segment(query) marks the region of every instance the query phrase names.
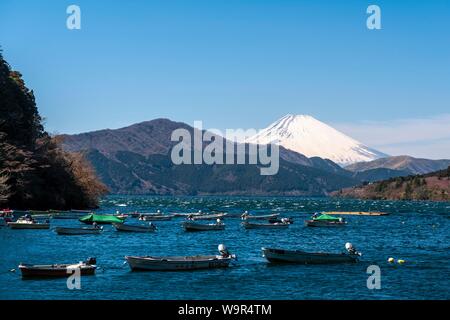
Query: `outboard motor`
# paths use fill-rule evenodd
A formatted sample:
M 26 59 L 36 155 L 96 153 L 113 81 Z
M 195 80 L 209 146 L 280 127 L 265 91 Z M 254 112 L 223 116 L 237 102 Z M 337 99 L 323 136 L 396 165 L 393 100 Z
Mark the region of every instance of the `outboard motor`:
M 87 265 L 96 265 L 96 258 L 92 257 L 89 257 L 86 262 Z
M 221 256 L 225 258 L 230 256 L 230 254 L 227 248 L 224 244 L 219 244 L 218 249 L 218 250 L 221 255 Z
M 350 243 L 348 241 L 345 245 L 345 247 L 349 254 L 356 255 L 357 255 L 361 256 L 362 254 L 355 249 L 357 248 L 353 248 L 355 247 Z

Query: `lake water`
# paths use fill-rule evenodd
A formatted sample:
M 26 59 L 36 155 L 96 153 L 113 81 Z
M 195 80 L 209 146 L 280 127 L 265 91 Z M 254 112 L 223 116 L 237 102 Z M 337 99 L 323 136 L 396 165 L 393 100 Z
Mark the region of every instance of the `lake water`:
M 118 232 L 106 225 L 104 234 L 84 236 L 59 236 L 50 230 L 14 230 L 4 227 L 0 228 L 0 299 L 450 299 L 450 203 L 343 200 L 324 198 L 212 197 L 178 197 L 111 196 L 102 201 L 99 212 L 112 213 L 118 210 L 125 213 L 135 211 L 189 212 L 217 210 L 226 212 L 277 213 L 294 218 L 295 223 L 285 230 L 244 230 L 236 218 L 225 219 L 226 231 L 187 233 L 181 227 L 182 217 L 165 222 L 155 222 L 159 231 L 146 234 Z M 238 261 L 228 269 L 179 272 L 132 272 L 124 262 L 124 255 L 172 255 L 215 254 L 219 243 L 225 243 L 230 251 L 238 256 Z M 314 251 L 343 252 L 345 242 L 351 242 L 363 255 L 359 263 L 339 265 L 270 265 L 261 255 L 261 247 L 278 247 Z M 19 271 L 11 272 L 20 262 L 38 264 L 79 261 L 96 256 L 99 269 L 96 275 L 82 278 L 81 290 L 68 290 L 65 279 L 37 280 L 22 280 Z M 345 216 L 349 224 L 341 228 L 307 228 L 303 223 L 313 212 L 323 210 L 358 211 L 386 211 L 390 216 Z M 381 267 L 381 290 L 367 289 L 367 268 L 370 264 Z M 52 225 L 79 226 L 77 220 L 52 220 Z M 389 256 L 407 261 L 402 265 L 387 263 Z

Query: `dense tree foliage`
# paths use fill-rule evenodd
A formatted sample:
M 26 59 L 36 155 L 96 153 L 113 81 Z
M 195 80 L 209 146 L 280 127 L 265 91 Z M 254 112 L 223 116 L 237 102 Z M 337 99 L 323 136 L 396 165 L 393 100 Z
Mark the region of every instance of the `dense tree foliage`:
M 50 209 L 89 208 L 97 206 L 99 197 L 106 193 L 106 188 L 97 178 L 93 169 L 80 153 L 68 153 L 59 148 L 60 142 L 53 138 L 43 129 L 42 120 L 37 109 L 33 92 L 26 87 L 21 74 L 11 70 L 0 52 L 0 207 L 11 207 L 19 209 Z

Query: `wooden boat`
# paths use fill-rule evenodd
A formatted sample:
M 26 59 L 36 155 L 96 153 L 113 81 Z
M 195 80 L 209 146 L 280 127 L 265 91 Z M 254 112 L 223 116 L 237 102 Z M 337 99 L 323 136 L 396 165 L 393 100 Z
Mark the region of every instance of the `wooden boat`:
M 117 231 L 128 232 L 139 232 L 143 233 L 148 232 L 153 232 L 156 230 L 156 226 L 150 223 L 151 224 L 146 225 L 142 224 L 142 225 L 133 224 L 117 223 L 113 223 L 113 225 L 116 229 Z
M 383 212 L 373 212 L 355 211 L 342 211 L 344 212 L 336 211 L 330 211 L 328 212 L 324 212 L 325 214 L 332 215 L 355 215 L 374 216 L 382 216 L 389 215 L 389 213 Z
M 325 214 L 315 214 L 311 220 L 307 220 L 305 221 L 305 225 L 311 227 L 335 227 L 342 226 L 346 225 L 346 221 L 342 218 L 332 216 Z
M 49 229 L 50 227 L 50 223 L 46 222 L 38 222 L 35 220 L 29 217 L 21 217 L 15 222 L 8 222 L 7 225 L 12 229 Z
M 96 223 L 99 224 L 106 224 L 119 223 L 123 223 L 124 220 L 117 217 L 113 215 L 107 215 L 89 214 L 89 215 L 81 217 L 78 221 L 88 224 Z
M 219 250 L 221 255 L 208 255 L 186 256 L 165 256 L 161 257 L 147 256 L 126 256 L 125 258 L 129 265 L 132 271 L 145 271 L 143 270 L 152 271 L 181 271 L 202 269 L 223 268 L 228 267 L 231 261 L 236 258 L 235 255 L 231 255 L 222 244 L 219 248 L 224 248 L 224 250 Z
M 226 225 L 222 223 L 206 224 L 197 223 L 193 221 L 186 221 L 182 223 L 183 228 L 187 231 L 213 231 L 224 230 Z
M 261 215 L 251 215 L 247 213 L 249 212 L 245 212 L 245 213 L 241 215 L 242 220 L 268 220 L 277 219 L 277 217 L 281 214 L 277 213 L 275 214 Z
M 252 223 L 245 221 L 241 223 L 243 225 L 245 229 L 257 229 L 276 228 L 285 228 L 289 227 L 289 225 L 291 224 L 282 222 L 270 223 Z
M 172 220 L 173 216 L 174 215 L 160 214 L 142 214 L 139 216 L 139 220 L 144 221 L 168 221 Z
M 321 252 L 313 253 L 296 250 L 273 249 L 271 248 L 262 248 L 263 257 L 265 257 L 269 262 L 280 263 L 288 263 L 311 264 L 325 264 L 346 263 L 357 262 L 361 254 L 352 248 L 351 244 L 347 244 L 346 243 L 346 247 L 350 245 L 351 247 L 347 249 L 347 253 L 325 253 Z
M 53 230 L 59 235 L 84 235 L 95 234 L 99 234 L 103 231 L 103 227 L 99 226 L 101 227 L 84 227 L 80 228 L 74 227 L 57 227 Z
M 200 215 L 188 216 L 188 219 L 195 220 L 212 220 L 221 219 L 227 216 L 227 213 L 220 213 L 216 214 L 208 214 Z
M 35 265 L 23 264 L 21 263 L 18 267 L 21 272 L 23 278 L 30 278 L 35 277 L 39 278 L 44 277 L 67 277 L 73 274 L 73 270 L 80 268 L 80 275 L 91 275 L 95 274 L 96 266 L 96 258 L 90 258 L 86 261 L 73 264 L 62 264 L 40 265 Z

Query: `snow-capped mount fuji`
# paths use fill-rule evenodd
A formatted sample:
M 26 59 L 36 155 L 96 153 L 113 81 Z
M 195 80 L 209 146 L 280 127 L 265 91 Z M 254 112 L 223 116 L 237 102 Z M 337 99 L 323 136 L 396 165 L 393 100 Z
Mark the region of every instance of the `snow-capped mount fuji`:
M 339 165 L 344 166 L 358 162 L 370 161 L 388 156 L 388 155 L 368 147 L 356 140 L 344 134 L 322 122 L 308 115 L 291 115 L 289 114 L 276 121 L 252 137 L 246 140 L 247 143 L 262 144 L 276 143 L 285 148 L 302 154 L 308 157 L 319 157 L 331 160 Z

